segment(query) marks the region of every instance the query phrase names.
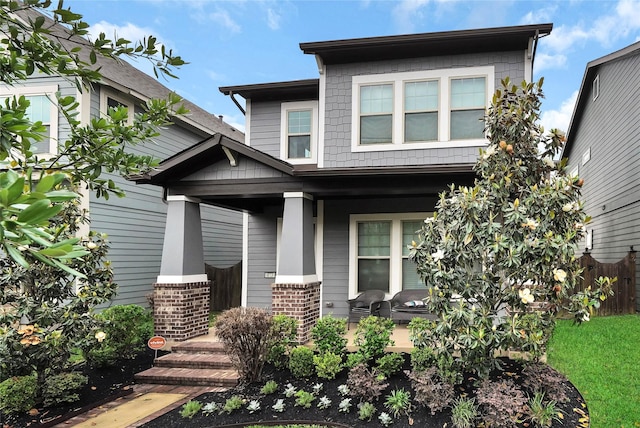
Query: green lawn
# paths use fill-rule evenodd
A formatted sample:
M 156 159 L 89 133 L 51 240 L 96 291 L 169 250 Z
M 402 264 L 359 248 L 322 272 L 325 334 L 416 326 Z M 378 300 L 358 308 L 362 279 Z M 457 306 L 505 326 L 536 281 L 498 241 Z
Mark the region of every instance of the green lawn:
M 556 330 L 548 348 L 548 363 L 567 376 L 582 394 L 588 405 L 592 428 L 640 428 L 640 315 L 625 315 L 625 316 L 595 317 L 580 326 L 573 326 L 572 321 L 564 320 L 559 321 Z

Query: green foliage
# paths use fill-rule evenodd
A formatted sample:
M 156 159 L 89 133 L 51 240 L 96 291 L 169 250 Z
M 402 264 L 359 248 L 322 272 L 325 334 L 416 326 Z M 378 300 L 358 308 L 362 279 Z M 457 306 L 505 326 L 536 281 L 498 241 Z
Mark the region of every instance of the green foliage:
M 361 420 L 371 422 L 372 418 L 375 416 L 376 410 L 375 406 L 372 403 L 368 402 L 364 402 L 359 404 L 358 411 L 358 418 Z
M 319 355 L 313 355 L 313 361 L 315 368 L 317 376 L 321 378 L 328 379 L 334 379 L 338 373 L 342 372 L 343 366 L 342 359 L 341 355 L 337 355 L 331 352 L 326 352 Z
M 422 371 L 427 369 L 435 364 L 435 358 L 433 350 L 431 348 L 423 347 L 414 347 L 411 351 L 411 365 L 413 371 Z
M 300 390 L 296 392 L 295 397 L 296 397 L 295 402 L 295 406 L 297 406 L 305 408 L 310 408 L 315 398 L 314 394 L 311 393 L 303 390 Z
M 404 358 L 401 354 L 395 353 L 389 353 L 384 355 L 376 360 L 376 372 L 381 374 L 388 378 L 399 371 L 404 363 Z
M 35 407 L 37 399 L 37 381 L 35 376 L 29 375 L 9 378 L 0 383 L 0 409 L 6 413 L 16 413 L 25 412 Z
M 553 424 L 554 420 L 561 420 L 558 415 L 558 410 L 556 406 L 556 402 L 552 400 L 545 400 L 545 393 L 535 393 L 533 397 L 530 398 L 528 403 L 529 413 L 529 418 L 535 427 L 549 427 Z
M 366 366 L 367 362 L 367 361 L 366 357 L 362 354 L 358 352 L 352 352 L 354 353 L 349 353 L 347 356 L 346 367 L 350 369 L 351 369 L 358 365 L 364 363 Z
M 472 371 L 484 379 L 497 365 L 496 350 L 513 348 L 528 351 L 536 359 L 544 353 L 553 328 L 556 313 L 569 301 L 567 308 L 580 321 L 588 319 L 589 309 L 609 294 L 610 282 L 602 281 L 602 288 L 586 291 L 582 298 L 572 298 L 573 291 L 581 272 L 574 256 L 588 220 L 579 197 L 583 180 L 567 175 L 564 162 L 557 164 L 553 161 L 566 139 L 558 129 L 545 136 L 538 124 L 542 95 L 542 81 L 514 86 L 506 79 L 501 90 L 496 91 L 486 118 L 486 131 L 490 143 L 480 154 L 474 169 L 478 177 L 473 187 L 453 187 L 441 195 L 433 217 L 426 219 L 417 242 L 409 248 L 410 258 L 416 262 L 418 271 L 430 286 L 427 301 L 428 310 L 439 315 L 435 328 L 413 335 L 433 348 L 437 359 L 457 372 Z
M 217 317 L 215 325 L 216 334 L 224 344 L 234 366 L 238 371 L 241 379 L 247 382 L 255 382 L 259 380 L 269 351 L 269 346 L 272 342 L 272 330 L 273 318 L 265 309 L 236 307 L 223 312 Z
M 452 423 L 455 428 L 472 428 L 476 426 L 475 422 L 478 417 L 478 410 L 474 399 L 460 397 L 454 401 L 452 407 L 452 412 L 451 419 Z
M 299 378 L 306 378 L 312 376 L 315 370 L 314 361 L 314 354 L 312 350 L 306 346 L 300 345 L 293 349 L 290 354 L 289 363 L 289 369 L 294 377 Z
M 221 413 L 225 413 L 230 414 L 242 408 L 244 401 L 241 396 L 235 395 L 226 400 L 220 412 Z
M 45 407 L 49 407 L 64 403 L 73 403 L 79 399 L 78 391 L 87 384 L 89 378 L 79 373 L 71 372 L 52 375 L 46 378 L 42 394 Z
M 272 340 L 269 347 L 269 351 L 267 357 L 267 362 L 271 363 L 278 369 L 282 369 L 286 368 L 288 361 L 288 353 L 296 341 L 297 327 L 297 320 L 284 314 L 273 315 L 273 322 L 271 334 Z
M 363 356 L 366 361 L 370 361 L 382 356 L 386 347 L 394 345 L 391 335 L 395 326 L 393 320 L 385 318 L 373 316 L 369 316 L 361 319 L 357 327 L 354 340 L 354 344 L 359 347 L 357 353 Z
M 262 393 L 260 394 L 269 395 L 275 393 L 278 389 L 278 384 L 274 380 L 270 380 L 265 383 L 265 386 L 264 384 L 260 391 Z
M 311 331 L 311 335 L 316 351 L 321 354 L 328 352 L 341 356 L 345 354 L 347 341 L 346 336 L 346 319 L 342 318 L 335 318 L 329 314 L 319 319 Z
M 408 415 L 412 411 L 411 397 L 409 392 L 402 389 L 395 389 L 385 398 L 385 406 L 396 419 L 402 414 Z
M 181 417 L 187 419 L 185 418 L 191 419 L 200 411 L 203 405 L 200 401 L 196 400 L 190 400 L 182 406 L 180 413 Z
M 134 358 L 137 354 L 145 349 L 148 339 L 153 336 L 153 317 L 150 311 L 138 305 L 118 305 L 106 309 L 97 315 L 98 325 L 93 336 L 94 338 L 99 332 L 103 332 L 105 336 L 103 340 L 91 345 L 85 352 L 87 361 L 99 366 L 109 366 L 119 359 L 127 359 Z

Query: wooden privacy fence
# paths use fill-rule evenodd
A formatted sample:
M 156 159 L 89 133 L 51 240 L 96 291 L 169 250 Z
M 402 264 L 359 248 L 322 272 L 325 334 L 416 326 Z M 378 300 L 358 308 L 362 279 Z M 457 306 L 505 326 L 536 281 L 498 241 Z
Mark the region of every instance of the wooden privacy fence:
M 237 307 L 241 305 L 242 269 L 242 261 L 228 268 L 217 268 L 206 264 L 205 268 L 208 279 L 211 281 L 210 294 L 210 311 L 215 312 L 222 311 L 233 307 Z
M 598 277 L 605 276 L 612 278 L 617 277 L 617 281 L 612 286 L 615 294 L 602 303 L 597 313 L 600 315 L 614 315 L 635 313 L 636 289 L 636 253 L 632 246 L 630 252 L 621 260 L 615 263 L 602 263 L 597 261 L 588 253 L 583 254 L 579 260 L 580 264 L 583 269 L 582 275 L 583 279 L 582 283 L 577 286 L 577 290 L 584 290 L 587 286 L 595 287 L 595 281 Z

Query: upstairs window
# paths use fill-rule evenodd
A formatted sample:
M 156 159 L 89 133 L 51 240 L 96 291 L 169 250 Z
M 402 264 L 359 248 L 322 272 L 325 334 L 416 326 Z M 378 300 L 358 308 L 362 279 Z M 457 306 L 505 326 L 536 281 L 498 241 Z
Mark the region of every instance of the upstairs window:
M 106 115 L 109 109 L 116 109 L 120 107 L 124 107 L 127 108 L 127 124 L 132 126 L 135 112 L 135 106 L 133 101 L 122 94 L 113 91 L 103 87 L 100 94 L 100 110 L 102 114 Z
M 23 87 L 0 87 L 0 101 L 4 104 L 6 98 L 23 96 L 31 103 L 26 110 L 26 114 L 31 122 L 41 122 L 46 129 L 45 138 L 41 141 L 34 141 L 31 146 L 31 151 L 35 154 L 57 154 L 58 128 L 58 113 L 56 93 L 59 90 L 57 86 L 28 86 Z
M 281 159 L 293 164 L 306 164 L 315 163 L 317 158 L 318 111 L 318 101 L 301 101 L 299 102 L 286 102 L 281 104 L 281 134 L 280 153 Z
M 484 133 L 484 115 L 494 89 L 495 74 L 493 66 L 430 70 L 373 75 L 355 75 L 352 79 L 352 151 L 356 152 L 449 147 L 481 146 L 487 143 Z

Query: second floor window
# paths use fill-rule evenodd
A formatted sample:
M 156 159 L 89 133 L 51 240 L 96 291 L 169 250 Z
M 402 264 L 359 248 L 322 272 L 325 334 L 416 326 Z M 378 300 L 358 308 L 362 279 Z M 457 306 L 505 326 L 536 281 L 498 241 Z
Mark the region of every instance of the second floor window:
M 486 77 L 473 77 L 473 78 L 451 79 L 451 103 L 450 138 L 453 140 L 480 138 L 484 138 L 484 125 L 483 118 L 485 113 L 486 95 Z
M 305 101 L 285 102 L 281 103 L 280 154 L 280 158 L 292 164 L 311 164 L 317 162 L 318 120 L 318 100 Z
M 52 101 L 45 95 L 34 95 L 25 97 L 30 103 L 26 113 L 32 122 L 36 122 L 40 121 L 47 130 L 46 134 L 48 137 L 41 141 L 35 142 L 31 147 L 31 152 L 38 154 L 52 152 L 50 145 L 51 138 L 56 138 L 51 134 L 52 128 L 52 123 L 51 119 L 52 115 L 51 108 Z
M 298 111 L 287 111 L 287 118 L 288 129 L 287 138 L 287 149 L 288 157 L 298 159 L 311 157 L 311 125 L 312 121 L 311 114 L 312 114 L 311 110 L 302 110 Z
M 392 144 L 393 97 L 393 85 L 389 84 L 375 85 L 362 86 L 360 90 L 360 144 Z
M 435 141 L 438 139 L 438 102 L 439 82 L 435 80 L 420 82 L 406 82 L 404 90 L 404 109 L 405 113 L 404 136 L 404 142 Z

